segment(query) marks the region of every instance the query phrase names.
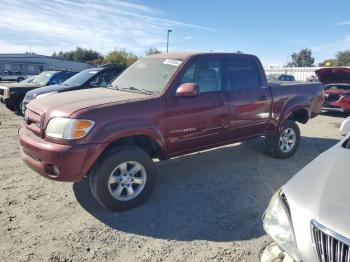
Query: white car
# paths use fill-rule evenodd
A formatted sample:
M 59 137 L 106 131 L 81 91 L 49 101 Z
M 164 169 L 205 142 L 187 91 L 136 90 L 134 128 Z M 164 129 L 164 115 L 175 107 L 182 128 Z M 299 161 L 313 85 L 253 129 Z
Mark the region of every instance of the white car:
M 260 258 L 261 262 L 274 261 L 304 261 L 308 262 L 319 261 L 333 261 L 346 262 L 350 261 L 350 116 L 341 125 L 341 133 L 346 136 L 337 144 L 319 156 L 298 173 L 273 196 L 263 216 L 263 225 L 266 232 L 274 241 L 263 250 Z

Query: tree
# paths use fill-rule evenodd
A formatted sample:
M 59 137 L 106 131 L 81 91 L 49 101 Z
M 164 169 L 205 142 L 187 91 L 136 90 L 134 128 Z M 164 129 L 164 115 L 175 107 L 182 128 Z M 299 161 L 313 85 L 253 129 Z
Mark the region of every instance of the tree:
M 119 50 L 113 51 L 107 54 L 105 58 L 106 62 L 108 63 L 117 64 L 130 65 L 135 62 L 138 58 L 137 56 L 132 53 L 125 51 L 125 49 L 121 49 Z
M 160 51 L 156 48 L 150 47 L 145 53 L 146 56 L 155 54 L 159 54 L 162 52 Z
M 310 67 L 314 66 L 314 62 L 315 60 L 313 56 L 312 58 L 312 50 L 307 48 L 301 50 L 297 53 L 293 53 L 291 56 L 291 62 L 288 63 L 287 66 L 292 67 Z
M 346 51 L 338 52 L 335 58 L 336 62 L 335 65 L 338 66 L 350 66 L 350 50 L 344 50 Z
M 321 66 L 319 67 L 330 67 L 335 66 L 336 62 L 336 60 L 334 59 L 327 59 L 317 65 Z
M 77 46 L 76 50 L 65 52 L 60 51 L 57 55 L 54 51 L 53 57 L 55 54 L 56 56 L 56 57 L 69 60 L 81 62 L 87 62 L 103 58 L 103 56 L 98 52 L 91 49 L 86 49 L 78 47 Z

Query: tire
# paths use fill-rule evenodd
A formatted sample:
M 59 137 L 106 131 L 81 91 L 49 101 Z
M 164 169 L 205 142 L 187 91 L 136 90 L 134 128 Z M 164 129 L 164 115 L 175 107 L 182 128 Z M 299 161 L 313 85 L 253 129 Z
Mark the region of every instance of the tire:
M 156 172 L 154 164 L 152 160 L 148 154 L 142 150 L 136 147 L 121 147 L 107 151 L 102 158 L 102 160 L 97 162 L 96 166 L 93 168 L 89 177 L 90 189 L 96 200 L 105 208 L 115 211 L 119 211 L 132 208 L 140 204 L 146 200 L 153 190 L 156 178 Z M 131 170 L 137 170 L 141 169 L 133 175 Z M 134 191 L 134 195 L 130 194 Z
M 14 112 L 15 110 L 16 115 L 21 116 L 23 116 L 22 108 L 21 104 L 23 103 L 21 102 L 17 102 L 14 108 Z
M 299 146 L 300 142 L 300 130 L 297 124 L 291 120 L 287 120 L 282 126 L 281 131 L 276 135 L 266 137 L 266 147 L 267 154 L 273 157 L 281 159 L 286 159 L 292 157 L 295 153 Z
M 11 111 L 15 111 L 15 107 L 7 104 L 5 104 L 6 108 L 10 110 Z

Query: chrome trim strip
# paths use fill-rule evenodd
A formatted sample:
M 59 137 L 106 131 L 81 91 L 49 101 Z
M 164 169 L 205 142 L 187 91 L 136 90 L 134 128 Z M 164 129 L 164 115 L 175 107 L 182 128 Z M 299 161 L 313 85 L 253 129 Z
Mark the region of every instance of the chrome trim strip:
M 311 220 L 310 226 L 312 239 L 312 244 L 314 248 L 315 253 L 317 257 L 320 261 L 344 261 L 344 257 L 348 261 L 350 261 L 350 239 L 347 238 L 326 227 L 314 220 Z M 324 238 L 325 236 L 326 243 L 324 243 Z
M 350 239 L 347 238 L 332 230 L 326 227 L 314 220 L 312 220 L 311 223 L 314 226 L 318 229 L 322 231 L 324 233 L 331 236 L 332 237 L 344 243 L 349 246 L 350 246 Z

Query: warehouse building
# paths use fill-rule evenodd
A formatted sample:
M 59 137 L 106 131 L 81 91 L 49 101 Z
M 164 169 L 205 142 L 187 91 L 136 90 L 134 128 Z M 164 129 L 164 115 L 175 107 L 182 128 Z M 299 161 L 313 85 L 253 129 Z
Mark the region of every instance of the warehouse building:
M 78 72 L 85 69 L 92 67 L 92 65 L 85 63 L 66 60 L 54 57 L 35 54 L 23 53 L 25 54 L 0 54 L 0 75 L 9 74 L 34 75 L 38 74 L 43 71 L 54 70 L 69 70 Z

